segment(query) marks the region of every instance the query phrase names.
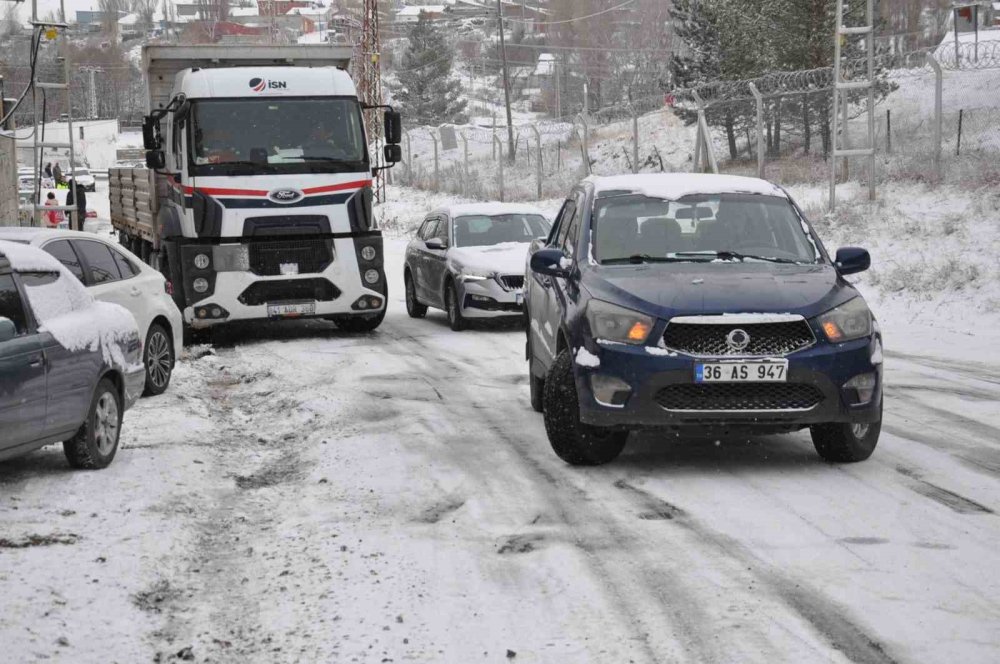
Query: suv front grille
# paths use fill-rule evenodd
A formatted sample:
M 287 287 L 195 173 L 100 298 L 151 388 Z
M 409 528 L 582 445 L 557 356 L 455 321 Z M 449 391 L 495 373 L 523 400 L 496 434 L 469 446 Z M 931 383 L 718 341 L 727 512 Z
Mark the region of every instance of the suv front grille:
M 503 275 L 499 277 L 500 284 L 506 291 L 514 291 L 523 289 L 524 285 L 524 275 Z
M 808 410 L 819 404 L 823 398 L 822 393 L 813 385 L 788 383 L 714 383 L 710 384 L 678 384 L 665 387 L 657 393 L 656 400 L 663 408 L 673 411 L 757 411 Z
M 784 322 L 735 324 L 668 323 L 663 339 L 666 348 L 694 356 L 739 356 L 744 357 L 767 356 L 783 356 L 810 346 L 815 342 L 815 338 L 806 320 Z M 735 329 L 743 330 L 749 337 L 749 344 L 742 350 L 733 349 L 727 342 L 728 335 Z
M 299 274 L 316 273 L 322 272 L 333 261 L 332 248 L 332 241 L 320 239 L 313 240 L 284 240 L 247 243 L 251 272 L 260 276 L 276 276 L 281 274 L 280 268 L 281 264 L 297 263 Z

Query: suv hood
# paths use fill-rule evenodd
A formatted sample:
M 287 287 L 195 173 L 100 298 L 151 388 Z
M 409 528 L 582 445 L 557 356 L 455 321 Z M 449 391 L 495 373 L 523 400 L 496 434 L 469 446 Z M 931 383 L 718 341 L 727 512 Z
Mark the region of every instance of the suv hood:
M 480 272 L 495 272 L 502 275 L 524 275 L 529 243 L 513 242 L 508 242 L 490 246 L 451 248 L 448 252 L 448 259 L 453 268 L 457 270 L 464 268 Z
M 587 270 L 582 282 L 595 298 L 611 301 L 665 319 L 680 315 L 706 315 L 726 313 L 794 313 L 808 318 L 824 312 L 856 296 L 856 290 L 839 276 L 830 264 L 792 265 L 765 263 L 722 263 L 716 262 L 594 267 Z

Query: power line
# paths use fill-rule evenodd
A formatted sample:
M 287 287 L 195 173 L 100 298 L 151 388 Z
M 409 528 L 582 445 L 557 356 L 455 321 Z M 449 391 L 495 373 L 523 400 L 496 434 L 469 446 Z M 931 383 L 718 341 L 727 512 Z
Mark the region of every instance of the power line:
M 555 21 L 542 21 L 510 19 L 505 19 L 509 22 L 535 25 L 557 25 L 571 23 L 578 21 L 583 21 L 615 11 L 629 5 L 633 4 L 636 0 L 628 0 L 616 6 L 585 16 Z

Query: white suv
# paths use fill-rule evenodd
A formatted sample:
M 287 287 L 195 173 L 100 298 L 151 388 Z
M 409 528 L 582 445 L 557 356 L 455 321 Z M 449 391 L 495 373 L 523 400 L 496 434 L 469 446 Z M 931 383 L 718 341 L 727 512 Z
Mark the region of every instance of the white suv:
M 159 395 L 168 388 L 177 353 L 182 347 L 182 317 L 169 291 L 170 286 L 162 275 L 111 239 L 96 234 L 78 231 L 12 227 L 0 229 L 0 239 L 27 244 L 41 248 L 56 258 L 84 283 L 95 299 L 121 305 L 133 314 L 143 339 L 143 359 L 146 371 L 145 395 Z

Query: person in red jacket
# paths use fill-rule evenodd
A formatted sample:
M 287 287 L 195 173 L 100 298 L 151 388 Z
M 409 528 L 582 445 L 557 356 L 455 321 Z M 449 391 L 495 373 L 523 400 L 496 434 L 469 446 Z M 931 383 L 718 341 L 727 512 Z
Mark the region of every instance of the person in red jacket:
M 64 211 L 60 210 L 47 210 L 44 214 L 49 228 L 57 228 L 62 224 L 65 219 Z M 48 192 L 44 205 L 47 207 L 51 207 L 58 206 L 59 204 L 53 192 Z

